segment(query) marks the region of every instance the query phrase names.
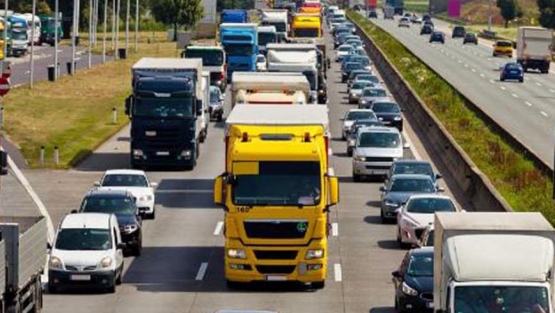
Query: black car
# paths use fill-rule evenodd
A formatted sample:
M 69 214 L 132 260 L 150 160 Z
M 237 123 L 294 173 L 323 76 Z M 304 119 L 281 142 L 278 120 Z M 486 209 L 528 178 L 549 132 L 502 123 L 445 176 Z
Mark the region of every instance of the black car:
M 445 37 L 444 33 L 443 33 L 439 31 L 434 31 L 430 37 L 429 41 L 430 43 L 437 42 L 441 42 L 443 45 L 445 42 Z
M 455 26 L 453 29 L 452 34 L 452 38 L 464 38 L 466 31 L 465 27 L 461 26 Z
M 356 62 L 349 62 L 345 64 L 345 65 L 342 72 L 342 83 L 345 83 L 347 80 L 351 71 L 357 70 L 364 69 L 364 65 L 362 63 Z
M 91 190 L 82 201 L 79 212 L 106 213 L 116 214 L 122 239 L 122 241 L 130 251 L 132 255 L 137 256 L 141 255 L 142 245 L 142 219 L 139 214 L 135 199 L 130 192 L 123 190 Z
M 373 110 L 376 114 L 379 120 L 386 126 L 390 126 L 398 128 L 401 132 L 403 129 L 403 117 L 401 114 L 401 110 L 398 104 L 394 102 L 384 102 L 378 101 L 372 103 L 369 108 Z
M 372 10 L 369 10 L 368 14 L 368 18 L 375 18 L 379 17 L 377 15 L 377 13 L 375 9 L 370 9 Z
M 394 175 L 399 174 L 422 174 L 430 176 L 435 184 L 437 184 L 437 180 L 443 177 L 440 173 L 436 173 L 433 168 L 429 161 L 412 159 L 400 159 L 393 162 L 386 176 L 386 180 L 387 180 Z
M 426 24 L 422 26 L 420 31 L 420 35 L 427 34 L 431 34 L 433 31 L 433 26 L 429 25 L 430 24 Z
M 434 251 L 433 247 L 423 247 L 410 250 L 405 255 L 398 270 L 392 272 L 394 286 L 395 288 L 395 308 L 397 312 L 433 312 L 433 261 Z
M 473 43 L 477 45 L 478 43 L 478 38 L 475 33 L 471 32 L 467 32 L 469 33 L 466 33 L 463 40 L 463 44 L 469 43 Z

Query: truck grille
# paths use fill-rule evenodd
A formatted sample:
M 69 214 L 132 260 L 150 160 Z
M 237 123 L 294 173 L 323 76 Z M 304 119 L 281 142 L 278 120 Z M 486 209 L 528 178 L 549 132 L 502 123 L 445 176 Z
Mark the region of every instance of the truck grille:
M 146 142 L 149 146 L 154 147 L 159 147 L 174 148 L 178 144 L 180 137 L 180 131 L 177 129 L 159 129 L 155 130 L 146 130 L 149 131 L 155 131 L 157 136 L 144 136 Z
M 296 259 L 298 252 L 296 251 L 284 251 L 262 250 L 254 250 L 254 253 L 257 259 L 262 260 L 292 260 Z
M 268 239 L 300 239 L 304 238 L 309 224 L 305 221 L 284 221 L 276 220 L 274 221 L 245 221 L 244 226 L 247 237 L 251 238 Z
M 260 274 L 290 274 L 294 271 L 296 266 L 294 265 L 257 265 L 256 268 Z
M 366 156 L 365 161 L 374 162 L 393 162 L 393 157 L 367 157 Z

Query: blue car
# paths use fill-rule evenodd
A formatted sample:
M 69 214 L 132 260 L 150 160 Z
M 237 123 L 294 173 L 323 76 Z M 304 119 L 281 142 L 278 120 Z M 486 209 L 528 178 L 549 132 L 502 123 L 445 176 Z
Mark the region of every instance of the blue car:
M 510 62 L 505 64 L 501 70 L 500 79 L 501 81 L 510 80 L 517 80 L 522 83 L 524 80 L 524 72 L 523 68 L 519 63 L 515 62 Z

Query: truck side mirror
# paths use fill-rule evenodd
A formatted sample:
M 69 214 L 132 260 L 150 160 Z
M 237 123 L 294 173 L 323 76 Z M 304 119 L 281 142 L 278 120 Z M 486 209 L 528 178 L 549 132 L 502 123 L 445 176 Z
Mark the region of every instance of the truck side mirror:
M 223 181 L 224 177 L 223 174 L 215 178 L 214 185 L 214 193 L 213 191 L 214 197 L 214 203 L 219 204 L 223 204 Z
M 181 54 L 181 58 L 186 58 L 186 51 L 182 51 Z
M 335 205 L 339 202 L 339 182 L 337 177 L 328 177 L 329 190 L 330 194 L 329 204 L 330 206 Z
M 201 116 L 203 112 L 203 101 L 199 99 L 197 99 L 196 102 L 196 114 L 197 116 Z
M 131 94 L 130 96 L 126 98 L 125 103 L 125 114 L 129 116 L 131 119 L 130 112 L 131 108 L 133 100 L 132 101 L 133 97 Z
M 0 164 L 1 170 L 0 174 L 3 175 L 7 175 L 8 173 L 8 169 L 7 160 L 8 156 L 6 151 L 0 151 Z

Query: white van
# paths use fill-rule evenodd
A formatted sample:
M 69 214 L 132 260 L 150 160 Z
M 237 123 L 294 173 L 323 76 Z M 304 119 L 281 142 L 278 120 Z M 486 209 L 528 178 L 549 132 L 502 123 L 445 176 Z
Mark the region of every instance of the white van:
M 122 249 L 126 246 L 122 242 L 116 216 L 112 214 L 94 213 L 73 213 L 65 216 L 59 225 L 54 242 L 50 248 L 48 273 L 49 277 L 48 289 L 51 294 L 58 291 L 59 287 L 73 285 L 96 285 L 104 288 L 110 293 L 114 293 L 117 284 L 121 284 L 124 263 Z
M 37 14 L 34 17 L 34 22 L 35 28 L 34 33 L 34 37 L 31 35 L 33 35 L 32 31 L 33 23 L 33 15 L 30 13 L 26 13 L 24 14 L 23 14 L 27 21 L 27 26 L 28 32 L 29 44 L 38 45 L 40 42 L 41 27 L 41 23 L 40 19 Z

